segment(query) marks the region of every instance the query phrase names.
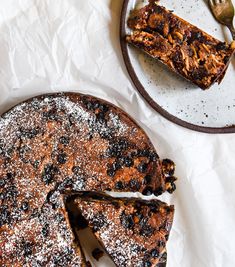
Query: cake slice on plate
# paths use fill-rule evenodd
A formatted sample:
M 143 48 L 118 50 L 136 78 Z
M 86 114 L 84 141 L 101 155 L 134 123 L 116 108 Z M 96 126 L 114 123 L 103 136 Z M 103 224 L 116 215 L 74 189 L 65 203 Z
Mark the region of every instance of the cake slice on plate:
M 203 89 L 207 89 L 215 82 L 220 83 L 224 76 L 235 49 L 235 42 L 229 44 L 218 40 L 188 22 L 177 16 L 170 11 L 151 0 L 148 5 L 140 9 L 133 11 L 128 21 L 128 26 L 133 30 L 132 34 L 127 35 L 126 39 L 130 43 L 141 49 L 152 57 L 157 59 L 174 71 Z
M 96 195 L 88 193 L 81 197 L 75 198 L 74 203 L 81 214 L 86 220 L 96 237 L 117 266 L 123 267 L 134 266 L 138 267 L 153 266 L 165 266 L 167 257 L 166 250 L 166 245 L 172 225 L 174 212 L 174 207 L 166 204 L 158 200 L 150 200 L 150 201 L 132 198 L 114 198 L 103 195 Z

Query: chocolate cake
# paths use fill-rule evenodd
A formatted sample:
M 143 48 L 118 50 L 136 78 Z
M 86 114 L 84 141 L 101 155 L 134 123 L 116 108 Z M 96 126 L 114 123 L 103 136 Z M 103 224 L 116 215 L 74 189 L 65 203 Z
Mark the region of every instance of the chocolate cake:
M 207 89 L 215 82 L 221 82 L 224 76 L 235 49 L 235 41 L 230 46 L 227 42 L 222 42 L 218 40 L 191 24 L 161 6 L 155 1 L 150 0 L 148 5 L 140 9 L 133 11 L 128 21 L 128 26 L 133 30 L 132 34 L 126 36 L 128 42 L 139 48 L 154 58 L 159 60 L 175 72 L 194 83 L 203 89 Z
M 93 231 L 95 235 L 117 266 L 124 267 L 129 267 L 133 266 L 138 267 L 165 266 L 166 262 L 166 244 L 173 221 L 174 207 L 168 206 L 164 203 L 158 200 L 147 201 L 138 199 L 117 198 L 113 198 L 105 196 L 88 194 L 89 195 L 74 199 L 75 204 L 81 213 L 87 221 L 89 226 Z
M 142 129 L 126 114 L 118 108 L 102 100 L 89 96 L 72 93 L 63 93 L 36 97 L 16 106 L 1 116 L 0 121 L 0 259 L 0 266 L 46 266 L 50 266 L 54 258 L 61 259 L 61 266 L 65 266 L 63 259 L 68 262 L 66 266 L 83 266 L 84 262 L 78 243 L 74 241 L 71 226 L 66 216 L 66 209 L 62 200 L 58 201 L 59 197 L 83 191 L 95 191 L 140 192 L 146 195 L 159 195 L 165 191 L 172 192 L 175 188 L 174 179 L 167 172 L 150 141 Z M 40 235 L 48 221 L 50 225 L 48 236 Z M 26 243 L 26 251 L 29 243 L 30 253 L 24 253 L 24 245 L 18 246 L 18 242 Z M 56 220 L 57 214 L 63 223 L 59 225 Z M 59 231 L 62 224 L 63 231 Z

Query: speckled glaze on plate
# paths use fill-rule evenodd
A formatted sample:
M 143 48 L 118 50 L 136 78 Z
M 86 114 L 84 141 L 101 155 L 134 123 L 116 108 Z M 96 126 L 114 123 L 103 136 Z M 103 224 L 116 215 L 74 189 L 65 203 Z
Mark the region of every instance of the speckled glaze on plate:
M 194 130 L 209 133 L 235 133 L 235 56 L 232 60 L 224 79 L 220 85 L 215 84 L 208 90 L 204 91 L 184 79 L 166 68 L 163 64 L 151 58 L 139 50 L 126 44 L 125 35 L 130 32 L 126 24 L 130 11 L 134 8 L 144 5 L 147 1 L 135 0 L 124 0 L 123 8 L 121 18 L 121 25 L 120 29 L 121 39 L 121 45 L 125 63 L 131 78 L 135 86 L 148 103 L 157 111 L 166 118 L 184 127 Z M 182 1 L 173 0 L 171 1 L 163 0 L 159 3 L 170 10 L 174 10 L 176 14 L 202 29 L 213 36 L 221 40 L 231 41 L 231 36 L 227 30 L 216 22 L 211 13 L 205 1 L 181 0 Z

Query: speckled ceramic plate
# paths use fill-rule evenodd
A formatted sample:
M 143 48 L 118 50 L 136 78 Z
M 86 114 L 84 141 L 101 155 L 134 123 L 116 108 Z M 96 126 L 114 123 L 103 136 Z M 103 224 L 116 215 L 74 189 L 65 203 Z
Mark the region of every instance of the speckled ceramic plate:
M 235 133 L 235 56 L 234 56 L 224 79 L 220 85 L 214 84 L 209 90 L 204 91 L 174 73 L 157 61 L 151 58 L 134 47 L 127 45 L 125 38 L 126 33 L 130 32 L 127 26 L 127 21 L 130 11 L 137 6 L 143 5 L 144 0 L 124 0 L 121 21 L 121 45 L 124 58 L 128 71 L 135 86 L 142 95 L 154 109 L 168 119 L 182 126 L 198 131 L 210 133 Z M 173 11 L 178 15 L 215 37 L 221 40 L 231 41 L 230 33 L 223 27 L 217 23 L 210 12 L 205 0 L 196 1 L 194 0 L 171 0 L 173 1 L 162 0 L 160 4 Z

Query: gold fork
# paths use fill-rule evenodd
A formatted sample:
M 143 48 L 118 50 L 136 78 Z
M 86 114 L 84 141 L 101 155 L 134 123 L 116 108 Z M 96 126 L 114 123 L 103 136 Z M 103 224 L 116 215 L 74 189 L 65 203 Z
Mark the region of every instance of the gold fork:
M 216 20 L 222 24 L 228 27 L 232 35 L 233 40 L 235 40 L 235 29 L 233 25 L 234 12 L 234 8 L 233 4 L 231 0 L 209 0 L 209 4 L 212 12 Z

